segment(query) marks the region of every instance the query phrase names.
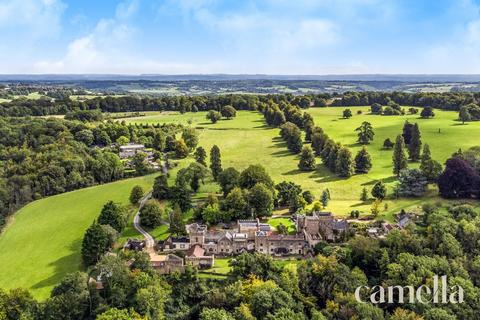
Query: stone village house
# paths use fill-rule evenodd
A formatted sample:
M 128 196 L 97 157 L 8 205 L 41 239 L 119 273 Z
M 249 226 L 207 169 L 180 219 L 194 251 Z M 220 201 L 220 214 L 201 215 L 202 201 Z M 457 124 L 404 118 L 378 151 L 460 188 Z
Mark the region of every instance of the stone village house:
M 235 229 L 229 230 L 209 230 L 206 225 L 195 223 L 186 226 L 188 237 L 177 237 L 169 236 L 166 240 L 157 242 L 156 250 L 160 253 L 150 253 L 151 265 L 161 273 L 169 273 L 175 271 L 183 271 L 185 265 L 190 265 L 202 268 L 208 268 L 214 266 L 215 256 L 228 256 L 235 255 L 245 252 L 257 252 L 278 257 L 290 255 L 302 256 L 311 252 L 314 246 L 321 241 L 339 242 L 345 239 L 349 229 L 349 223 L 343 219 L 336 219 L 331 213 L 323 212 L 317 212 L 310 216 L 299 215 L 296 219 L 296 234 L 288 235 L 279 234 L 272 231 L 270 225 L 257 220 L 239 220 Z M 131 239 L 131 242 L 124 247 L 142 251 L 142 245 Z M 184 259 L 173 253 L 181 252 Z

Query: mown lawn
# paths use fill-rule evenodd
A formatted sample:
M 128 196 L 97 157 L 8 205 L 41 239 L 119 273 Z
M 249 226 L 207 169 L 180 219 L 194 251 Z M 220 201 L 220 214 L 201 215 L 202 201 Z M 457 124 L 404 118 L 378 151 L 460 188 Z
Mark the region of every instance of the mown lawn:
M 0 275 L 0 287 L 6 289 L 21 287 L 29 289 L 36 298 L 44 299 L 48 296 L 53 286 L 57 284 L 66 274 L 82 269 L 80 251 L 84 232 L 99 214 L 102 207 L 109 199 L 126 205 L 131 190 L 134 185 L 142 185 L 146 190 L 151 188 L 155 174 L 143 177 L 134 178 L 75 191 L 47 198 L 31 203 L 17 212 L 0 236 L 0 264 L 2 268 Z
M 274 217 L 269 219 L 268 219 L 267 223 L 276 228 L 278 227 L 278 225 L 282 224 L 287 227 L 288 232 L 290 233 L 294 233 L 296 229 L 295 230 L 295 225 L 293 221 L 291 219 L 282 217 Z
M 392 172 L 392 150 L 382 150 L 383 141 L 388 137 L 393 140 L 401 133 L 404 121 L 418 122 L 422 135 L 422 141 L 429 144 L 434 158 L 442 163 L 458 148 L 467 149 L 472 146 L 477 145 L 480 137 L 480 122 L 472 122 L 462 126 L 457 120 L 457 112 L 435 110 L 436 116 L 432 119 L 422 119 L 417 115 L 391 116 L 369 115 L 369 107 L 350 107 L 354 116 L 346 120 L 340 118 L 344 107 L 308 108 L 314 118 L 316 125 L 320 126 L 335 140 L 349 147 L 354 154 L 362 147 L 356 143 L 357 137 L 355 130 L 363 121 L 371 122 L 375 132 L 375 139 L 367 148 L 373 159 L 373 169 L 366 175 L 355 175 L 347 179 L 340 178 L 333 174 L 317 159 L 317 170 L 310 172 L 300 172 L 297 167 L 299 157 L 288 152 L 285 142 L 278 135 L 279 129 L 267 127 L 262 116 L 259 112 L 238 111 L 236 119 L 222 120 L 214 124 L 205 120 L 206 112 L 180 114 L 176 112 L 153 114 L 144 117 L 126 119 L 127 123 L 178 123 L 189 124 L 198 129 L 200 133 L 200 144 L 208 151 L 215 144 L 219 146 L 222 156 L 222 164 L 224 168 L 231 166 L 241 170 L 252 164 L 263 164 L 276 183 L 286 180 L 300 184 L 306 190 L 312 191 L 317 199 L 325 188 L 330 189 L 331 200 L 326 209 L 337 215 L 347 216 L 351 210 L 359 210 L 368 214 L 372 202 L 363 203 L 359 199 L 362 188 L 366 187 L 369 191 L 377 180 L 382 179 L 392 189 L 396 182 L 396 178 Z M 435 186 L 431 186 L 423 198 L 409 199 L 387 199 L 382 206 L 380 218 L 392 219 L 394 214 L 405 208 L 417 209 L 426 201 L 440 201 Z M 218 192 L 218 186 L 209 183 L 202 191 L 207 192 Z M 362 115 L 357 115 L 358 110 L 362 111 Z M 412 168 L 419 164 L 410 164 Z

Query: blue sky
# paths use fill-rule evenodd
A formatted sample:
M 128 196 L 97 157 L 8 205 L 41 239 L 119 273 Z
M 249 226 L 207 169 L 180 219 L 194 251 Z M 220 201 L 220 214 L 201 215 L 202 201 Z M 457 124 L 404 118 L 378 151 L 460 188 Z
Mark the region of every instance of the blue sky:
M 157 73 L 166 74 L 207 73 L 325 74 L 400 73 L 480 73 L 480 2 L 472 0 L 268 0 L 261 1 L 245 0 L 123 0 L 0 0 L 0 73 L 105 73 L 128 74 Z

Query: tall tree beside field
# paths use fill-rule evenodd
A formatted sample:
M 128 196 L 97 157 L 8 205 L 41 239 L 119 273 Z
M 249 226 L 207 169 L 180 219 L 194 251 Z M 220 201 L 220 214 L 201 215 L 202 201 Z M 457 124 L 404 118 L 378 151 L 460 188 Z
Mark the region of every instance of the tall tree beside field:
M 174 146 L 175 156 L 180 159 L 186 158 L 190 152 L 190 149 L 182 138 L 179 138 L 181 139 L 175 141 Z
M 284 114 L 281 110 L 277 110 L 274 112 L 273 121 L 273 125 L 276 127 L 278 127 L 282 125 L 286 122 L 286 119 Z
M 189 149 L 191 151 L 195 149 L 198 144 L 199 141 L 198 134 L 195 129 L 190 127 L 186 127 L 185 129 L 184 127 L 182 134 L 182 138 L 186 145 Z
M 218 176 L 217 180 L 221 188 L 224 195 L 225 196 L 234 188 L 238 186 L 239 186 L 240 174 L 235 168 L 231 167 L 229 167 L 221 172 Z
M 103 207 L 100 214 L 98 219 L 98 223 L 102 225 L 109 225 L 113 228 L 118 232 L 122 232 L 125 227 L 127 223 L 126 213 L 124 208 L 117 204 L 112 201 L 108 201 Z
M 321 128 L 317 127 L 315 127 L 312 133 L 311 140 L 311 146 L 316 156 L 320 156 L 327 139 L 326 135 Z
M 410 143 L 412 136 L 413 124 L 412 124 L 407 120 L 406 120 L 403 127 L 402 131 L 402 135 L 404 140 L 404 142 L 406 145 L 410 144 Z
M 117 235 L 116 231 L 112 227 L 98 224 L 96 221 L 86 230 L 82 243 L 82 247 L 81 252 L 83 261 L 86 266 L 93 265 L 98 262 L 103 255 L 112 248 L 116 240 Z
M 142 187 L 138 185 L 137 185 L 132 188 L 129 199 L 131 204 L 135 205 L 136 204 L 141 200 L 144 195 L 144 191 Z
M 349 177 L 353 175 L 354 169 L 352 155 L 349 149 L 345 147 L 342 147 L 338 152 L 335 165 L 336 171 L 337 174 L 342 177 Z
M 423 164 L 427 161 L 432 159 L 431 157 L 431 153 L 430 148 L 428 144 L 425 144 L 422 151 L 421 160 L 421 164 Z
M 249 189 L 256 185 L 256 184 L 261 183 L 273 190 L 274 184 L 271 178 L 268 174 L 263 166 L 258 164 L 256 165 L 251 165 L 241 172 L 239 182 L 240 187 L 244 189 Z
M 393 158 L 393 173 L 397 175 L 398 176 L 401 170 L 406 169 L 408 166 L 407 158 L 405 152 L 405 144 L 402 135 L 398 135 L 395 143 L 393 155 L 392 160 Z
M 155 200 L 151 200 L 144 205 L 140 211 L 140 221 L 141 225 L 152 229 L 161 225 L 162 221 L 162 219 L 163 211 Z
M 220 112 L 222 116 L 228 119 L 232 119 L 232 118 L 236 117 L 236 109 L 230 105 L 229 105 L 222 107 Z
M 385 185 L 382 181 L 378 181 L 374 186 L 372 189 L 371 193 L 373 197 L 377 199 L 382 200 L 386 197 L 387 193 L 387 189 Z
M 219 120 L 220 120 L 222 116 L 220 112 L 214 110 L 210 110 L 205 117 L 213 123 L 215 123 Z
M 292 152 L 294 153 L 298 153 L 301 151 L 303 143 L 302 141 L 301 132 L 300 128 L 295 124 L 290 122 L 287 122 L 281 126 L 280 136 L 286 141 L 288 149 Z
M 185 233 L 185 224 L 183 221 L 181 208 L 177 205 L 175 205 L 173 210 L 170 214 L 170 225 L 169 232 L 177 236 Z
M 432 107 L 424 107 L 420 114 L 421 117 L 426 119 L 431 118 L 432 118 L 436 115 L 435 114 Z
M 267 216 L 271 216 L 273 208 L 273 195 L 271 190 L 267 186 L 262 183 L 258 183 L 253 187 L 250 190 L 248 194 L 248 203 L 250 207 L 254 211 L 255 217 L 259 218 Z
M 312 135 L 314 131 L 315 126 L 314 125 L 313 121 L 309 120 L 304 124 L 305 136 L 305 141 L 307 142 L 311 142 Z
M 467 106 L 464 106 L 460 108 L 459 113 L 459 118 L 462 122 L 462 124 L 466 124 L 464 123 L 472 120 L 472 119 L 471 115 Z
M 416 122 L 413 126 L 412 130 L 412 134 L 410 144 L 409 143 L 408 148 L 409 158 L 413 161 L 417 161 L 420 159 L 421 147 L 422 144 L 421 139 L 421 135 L 418 124 Z
M 315 159 L 312 149 L 308 146 L 304 146 L 302 150 L 300 157 L 300 162 L 299 160 L 298 168 L 302 171 L 310 171 L 314 170 L 316 166 Z
M 179 206 L 182 211 L 183 212 L 187 211 L 192 208 L 192 201 L 190 196 L 190 192 L 187 185 L 177 185 L 175 186 L 174 186 L 170 189 L 171 193 L 171 200 L 172 204 L 177 205 Z
M 328 205 L 330 198 L 328 190 L 323 190 L 321 195 L 320 200 L 321 203 L 323 208 L 326 208 Z
M 420 170 L 427 180 L 428 182 L 432 183 L 436 182 L 438 178 L 442 172 L 442 166 L 439 162 L 432 159 L 430 151 L 429 146 L 428 144 L 425 144 L 423 150 L 421 158 Z
M 366 148 L 364 146 L 357 154 L 355 158 L 355 172 L 358 173 L 368 173 L 372 167 L 371 158 Z
M 336 173 L 337 165 L 337 161 L 340 150 L 342 147 L 340 143 L 335 143 L 330 150 L 330 152 L 329 152 L 326 164 L 329 169 L 333 172 Z
M 197 147 L 195 152 L 194 155 L 196 162 L 197 162 L 203 165 L 203 166 L 207 167 L 206 160 L 207 154 L 204 148 L 202 147 Z
M 361 144 L 369 144 L 374 138 L 374 133 L 372 125 L 368 122 L 365 121 L 361 124 L 362 125 L 354 130 L 358 132 L 358 142 Z
M 155 178 L 153 186 L 152 194 L 153 198 L 160 200 L 168 199 L 169 197 L 169 188 L 166 174 L 162 174 Z
M 342 115 L 344 119 L 350 119 L 348 118 L 352 117 L 352 113 L 350 109 L 345 109 L 344 108 L 343 113 Z
M 366 202 L 368 199 L 368 191 L 366 187 L 365 186 L 362 190 L 360 198 L 361 201 Z
M 218 176 L 222 170 L 221 160 L 221 156 L 219 146 L 215 145 L 211 148 L 210 153 L 210 168 L 215 181 L 216 181 Z

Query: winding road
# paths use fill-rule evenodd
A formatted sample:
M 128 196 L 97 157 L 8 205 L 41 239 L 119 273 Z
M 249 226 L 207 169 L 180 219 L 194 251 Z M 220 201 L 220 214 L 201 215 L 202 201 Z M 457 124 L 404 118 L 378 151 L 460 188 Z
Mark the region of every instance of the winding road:
M 151 190 L 150 192 L 145 195 L 140 201 L 139 209 L 135 215 L 133 223 L 136 230 L 144 236 L 145 240 L 145 247 L 146 251 L 152 250 L 153 249 L 155 245 L 155 241 L 153 237 L 146 231 L 141 227 L 140 222 L 140 212 L 143 207 L 147 201 L 151 198 L 152 194 Z M 162 165 L 162 170 L 163 174 L 167 174 L 168 172 L 168 168 L 165 161 Z
M 155 245 L 155 241 L 153 237 L 141 227 L 140 222 L 140 211 L 148 200 L 151 198 L 151 192 L 150 192 L 144 196 L 141 200 L 140 203 L 139 208 L 134 218 L 133 225 L 134 223 L 134 228 L 144 236 L 145 240 L 145 246 L 146 250 L 152 249 Z

